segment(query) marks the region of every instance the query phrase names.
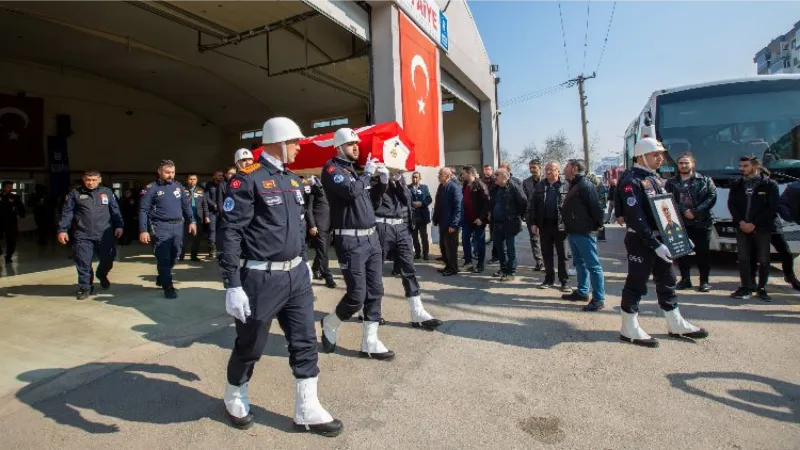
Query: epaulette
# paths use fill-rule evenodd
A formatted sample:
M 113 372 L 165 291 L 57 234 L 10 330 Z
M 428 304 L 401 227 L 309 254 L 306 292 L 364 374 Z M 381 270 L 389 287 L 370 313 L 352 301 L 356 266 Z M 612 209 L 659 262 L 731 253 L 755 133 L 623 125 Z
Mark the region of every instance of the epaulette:
M 145 189 L 149 189 L 151 187 L 156 183 L 154 182 L 150 182 L 152 183 L 147 184 L 145 188 Z
M 255 171 L 259 169 L 262 165 L 259 163 L 255 163 L 247 167 L 240 169 L 239 172 L 246 174 L 250 174 Z

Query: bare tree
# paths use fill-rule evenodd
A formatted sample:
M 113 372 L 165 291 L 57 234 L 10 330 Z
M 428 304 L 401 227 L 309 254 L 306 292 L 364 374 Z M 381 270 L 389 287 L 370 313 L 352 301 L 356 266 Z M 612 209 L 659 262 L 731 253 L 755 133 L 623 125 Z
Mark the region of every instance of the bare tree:
M 541 154 L 541 158 L 543 162 L 554 161 L 560 163 L 563 168 L 567 160 L 576 157 L 577 153 L 573 144 L 566 136 L 565 132 L 562 129 L 548 137 L 545 141 L 545 147 Z

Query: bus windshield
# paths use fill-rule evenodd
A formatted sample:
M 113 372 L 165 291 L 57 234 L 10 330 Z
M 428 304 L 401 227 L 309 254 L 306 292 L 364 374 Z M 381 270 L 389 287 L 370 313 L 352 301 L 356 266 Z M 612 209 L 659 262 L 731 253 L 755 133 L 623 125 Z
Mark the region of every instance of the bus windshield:
M 657 136 L 668 149 L 672 161 L 685 151 L 693 152 L 696 160 L 696 170 L 717 180 L 738 176 L 739 158 L 744 155 L 756 155 L 778 182 L 788 182 L 800 177 L 800 80 L 781 79 L 718 85 L 659 95 L 656 100 L 656 113 L 655 122 Z

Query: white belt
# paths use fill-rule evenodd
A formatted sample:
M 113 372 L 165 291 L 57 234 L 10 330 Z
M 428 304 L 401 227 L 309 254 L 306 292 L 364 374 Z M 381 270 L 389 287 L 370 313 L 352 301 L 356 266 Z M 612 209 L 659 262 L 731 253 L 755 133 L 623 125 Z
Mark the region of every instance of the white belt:
M 302 263 L 302 257 L 299 256 L 289 261 L 280 262 L 248 260 L 240 259 L 240 263 L 241 267 L 254 270 L 269 271 L 289 271 Z
M 334 234 L 342 236 L 368 236 L 373 234 L 375 230 L 375 226 L 367 229 L 334 229 Z
M 392 218 L 376 217 L 376 222 L 379 223 L 383 223 L 391 225 L 400 225 L 404 223 L 403 219 L 396 218 Z

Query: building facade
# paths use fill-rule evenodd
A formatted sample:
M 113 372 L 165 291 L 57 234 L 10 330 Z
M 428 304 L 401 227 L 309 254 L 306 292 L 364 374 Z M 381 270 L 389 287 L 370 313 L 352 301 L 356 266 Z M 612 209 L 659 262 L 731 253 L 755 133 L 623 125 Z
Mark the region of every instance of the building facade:
M 800 20 L 793 27 L 790 31 L 773 39 L 767 46 L 757 52 L 753 61 L 757 65 L 757 75 L 796 73 L 800 73 Z

